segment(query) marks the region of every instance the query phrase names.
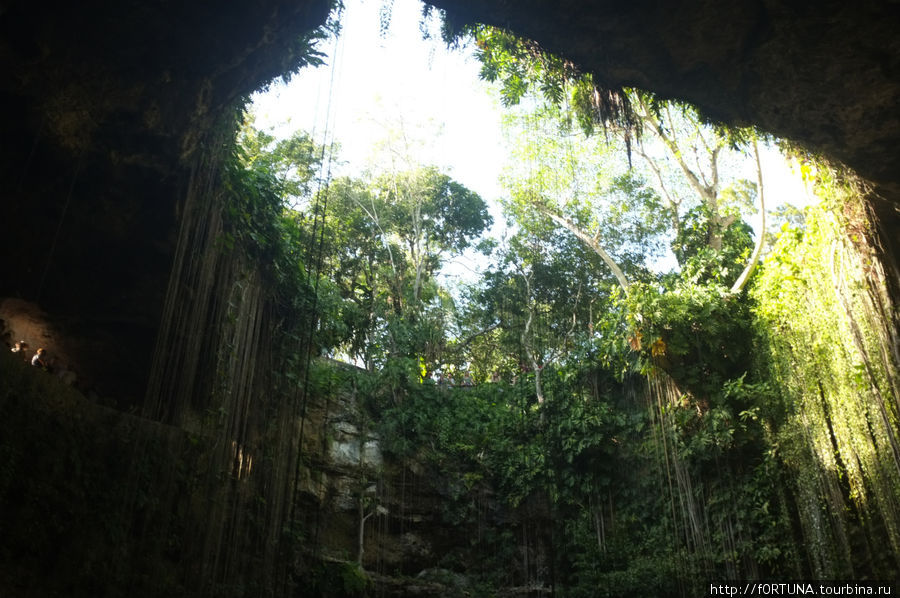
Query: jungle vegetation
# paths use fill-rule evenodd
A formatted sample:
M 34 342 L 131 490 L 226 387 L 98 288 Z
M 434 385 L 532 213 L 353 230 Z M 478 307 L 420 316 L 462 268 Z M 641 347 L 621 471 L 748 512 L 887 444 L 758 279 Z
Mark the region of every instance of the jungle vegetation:
M 764 183 L 759 165 L 760 132 L 708 123 L 693 108 L 633 90 L 600 90 L 573 66 L 502 30 L 481 27 L 467 32 L 477 44 L 485 78 L 497 82 L 508 113 L 506 128 L 515 149 L 503 182 L 507 235 L 500 240 L 483 237 L 492 222 L 483 199 L 436 168 L 399 152 L 391 171 L 366 172 L 309 185 L 320 152 L 305 133 L 277 142 L 246 123 L 236 144 L 239 172 L 266 171 L 281 195 L 280 226 L 292 246 L 307 248 L 301 263 L 306 286 L 315 288 L 315 351 L 358 363 L 364 372 L 344 373 L 330 383 L 354 388 L 365 406 L 367 422 L 393 457 L 423 463 L 453 489 L 442 507 L 445 521 L 473 530 L 470 544 L 444 556 L 442 566 L 475 577 L 486 595 L 504 586 L 545 585 L 561 596 L 692 595 L 711 579 L 883 578 L 897 575 L 900 555 L 897 343 L 891 332 L 891 308 L 878 267 L 862 187 L 851 175 L 797 150 L 793 153 L 820 202 L 800 212 L 781 208 L 768 215 L 777 224 L 767 230 Z M 461 290 L 442 287 L 438 273 L 447 259 L 477 245 L 487 265 L 478 279 Z M 360 538 L 378 498 L 360 498 Z M 503 523 L 502 511 L 530 513 Z M 748 222 L 754 216 L 764 223 L 755 232 Z

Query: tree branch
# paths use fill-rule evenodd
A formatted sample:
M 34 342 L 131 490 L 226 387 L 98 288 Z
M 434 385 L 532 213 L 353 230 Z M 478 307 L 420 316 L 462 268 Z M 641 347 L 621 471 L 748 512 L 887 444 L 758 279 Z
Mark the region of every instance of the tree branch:
M 478 337 L 488 333 L 498 328 L 503 324 L 499 321 L 486 328 L 472 334 L 462 341 L 458 343 L 459 347 L 462 348 L 467 347 L 472 341 Z
M 676 201 L 665 184 L 661 171 L 654 160 L 647 154 L 643 147 L 643 143 L 639 142 L 637 151 L 638 155 L 642 157 L 656 177 L 661 193 L 667 203 L 672 221 L 676 234 L 680 234 L 681 230 L 681 222 L 679 216 L 679 210 L 682 199 Z
M 585 232 L 572 221 L 558 214 L 542 203 L 536 202 L 534 204 L 536 208 L 554 221 L 568 230 L 578 238 L 588 245 L 594 252 L 598 254 L 610 269 L 627 295 L 630 285 L 630 283 L 619 266 L 612 257 L 599 243 L 596 237 L 593 238 Z
M 659 120 L 654 116 L 642 100 L 640 104 L 642 110 L 641 117 L 649 124 L 656 135 L 668 148 L 673 157 L 690 184 L 706 204 L 715 206 L 715 192 L 704 186 L 698 177 L 688 166 L 675 140 L 666 135 Z
M 765 208 L 763 180 L 757 141 L 754 137 L 753 144 L 753 150 L 756 163 L 758 190 L 758 194 L 760 206 L 760 219 L 761 223 L 760 230 L 754 250 L 747 265 L 744 270 L 735 282 L 731 289 L 731 293 L 738 293 L 742 291 L 753 272 L 759 259 L 764 244 L 766 220 L 765 215 Z

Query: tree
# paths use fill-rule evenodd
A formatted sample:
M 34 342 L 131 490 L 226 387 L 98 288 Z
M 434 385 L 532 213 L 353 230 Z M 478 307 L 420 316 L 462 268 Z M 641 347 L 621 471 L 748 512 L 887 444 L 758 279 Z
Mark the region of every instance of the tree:
M 682 268 L 715 270 L 706 277 L 718 278 L 723 282 L 735 281 L 730 291 L 735 293 L 743 289 L 758 260 L 765 232 L 765 210 L 762 175 L 756 135 L 751 131 L 727 130 L 704 123 L 694 108 L 669 102 L 662 103 L 645 94 L 630 92 L 629 96 L 645 131 L 649 131 L 664 153 L 655 152 L 642 137 L 633 147 L 654 177 L 675 235 L 673 250 Z M 752 150 L 757 180 L 752 181 L 728 174 L 728 167 L 744 152 L 737 149 L 749 145 Z M 742 216 L 752 211 L 754 194 L 760 199 L 761 229 L 755 250 L 750 254 L 750 227 L 741 220 Z M 666 168 L 665 160 L 674 162 L 676 169 Z
M 661 201 L 651 188 L 617 156 L 616 146 L 599 143 L 566 125 L 559 107 L 541 105 L 507 119 L 507 130 L 513 145 L 513 161 L 502 180 L 510 196 L 505 208 L 522 227 L 534 228 L 534 211 L 568 230 L 601 258 L 609 272 L 627 293 L 631 277 L 646 278 L 651 261 L 660 256 L 665 225 Z
M 461 340 L 456 349 L 470 356 L 468 361 L 475 364 L 476 374 L 483 380 L 524 376 L 532 380 L 538 403 L 544 403 L 543 377 L 547 369 L 584 356 L 598 338 L 595 324 L 602 316 L 615 282 L 605 275 L 599 258 L 573 237 L 558 235 L 549 223 L 535 223 L 534 227 L 517 231 L 496 254 L 496 265 L 487 271 L 478 284 L 469 289 L 461 322 Z
M 390 218 L 389 234 L 398 240 L 413 268 L 412 301 L 419 302 L 424 280 L 434 275 L 446 257 L 456 256 L 466 249 L 492 222 L 485 203 L 478 195 L 433 167 L 421 167 L 409 171 L 385 173 L 375 179 L 373 189 Z
M 341 311 L 345 330 L 343 348 L 352 357 L 363 361 L 370 371 L 390 358 L 405 359 L 412 365 L 423 361 L 427 374 L 434 369 L 446 343 L 449 297 L 437 284 L 435 277 L 445 260 L 468 248 L 491 222 L 485 202 L 476 194 L 431 166 L 410 171 L 372 175 L 368 180 L 343 177 L 332 181 L 327 190 L 328 211 L 323 238 L 324 274 L 336 284 L 345 304 Z
M 254 127 L 255 117 L 248 113 L 238 133 L 238 144 L 242 148 L 247 166 L 266 169 L 273 174 L 280 183 L 283 201 L 285 205 L 296 209 L 312 197 L 315 183 L 320 175 L 322 163 L 325 153 L 323 147 L 315 143 L 309 134 L 299 130 L 287 138 L 279 139 Z
M 740 292 L 751 272 L 760 251 L 749 252 L 750 245 L 740 233 L 742 213 L 751 209 L 754 193 L 762 200 L 761 171 L 753 182 L 726 173 L 723 164 L 743 147 L 757 148 L 753 131 L 710 126 L 693 108 L 686 105 L 662 101 L 648 94 L 627 90 L 603 90 L 596 87 L 590 76 L 580 72 L 570 63 L 544 51 L 536 44 L 491 27 L 480 26 L 473 29 L 482 63 L 482 77 L 500 82 L 502 99 L 507 106 L 517 105 L 527 97 L 530 104 L 539 106 L 534 112 L 546 118 L 550 111 L 561 126 L 562 135 L 571 135 L 573 122 L 578 122 L 589 137 L 599 125 L 605 129 L 607 145 L 611 136 L 623 149 L 631 169 L 631 151 L 642 157 L 649 179 L 653 180 L 675 241 L 674 250 L 682 267 L 732 275 L 736 280 L 731 292 Z M 596 221 L 584 222 L 579 213 L 577 183 L 566 201 L 548 200 L 541 184 L 534 186 L 525 202 L 578 237 L 600 255 L 626 292 L 630 282 L 614 255 L 613 247 Z M 753 257 L 739 277 L 740 268 L 731 264 L 732 253 L 743 255 L 743 264 Z M 746 247 L 725 247 L 726 238 Z M 691 231 L 685 231 L 685 218 L 691 219 Z M 700 232 L 704 238 L 703 246 L 697 245 Z M 687 260 L 705 263 L 703 268 Z

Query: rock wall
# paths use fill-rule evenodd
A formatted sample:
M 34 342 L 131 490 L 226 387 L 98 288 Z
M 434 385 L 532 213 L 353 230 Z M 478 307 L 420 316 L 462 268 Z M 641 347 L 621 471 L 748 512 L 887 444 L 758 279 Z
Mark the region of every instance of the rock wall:
M 356 560 L 360 549 L 360 523 L 364 518 L 362 564 L 367 571 L 411 576 L 435 565 L 442 555 L 440 551 L 441 536 L 457 536 L 457 530 L 439 520 L 441 496 L 436 491 L 437 485 L 424 466 L 415 462 L 399 462 L 383 454 L 381 440 L 372 430 L 374 423 L 350 388 L 340 388 L 335 392 L 311 397 L 302 453 L 304 457 L 298 484 L 299 498 L 306 511 L 305 526 L 312 531 L 317 551 L 327 559 Z M 332 364 L 324 366 L 346 369 L 353 366 Z
M 446 524 L 441 517 L 441 485 L 420 463 L 399 463 L 382 454 L 379 439 L 366 429 L 362 412 L 351 391 L 311 396 L 305 423 L 303 451 L 296 484 L 296 510 L 292 513 L 297 536 L 287 542 L 295 557 L 287 564 L 294 590 L 285 589 L 278 564 L 265 560 L 266 529 L 261 520 L 279 488 L 270 485 L 265 452 L 247 452 L 241 466 L 221 468 L 217 437 L 160 424 L 104 406 L 46 373 L 20 363 L 9 351 L 0 352 L 0 524 L 5 539 L 0 551 L 0 594 L 20 598 L 55 595 L 85 598 L 100 595 L 160 596 L 287 595 L 339 596 L 324 589 L 345 571 L 354 571 L 360 545 L 360 521 L 364 521 L 362 564 L 389 596 L 455 595 L 448 585 L 468 583 L 463 577 L 443 572 L 438 565 L 453 547 L 469 547 L 469 531 Z M 242 532 L 242 525 L 253 526 L 249 533 Z
M 233 3 L 198 2 L 166 4 L 126 1 L 92 0 L 80 3 L 11 1 L 0 4 L 0 96 L 6 109 L 0 120 L 0 173 L 3 216 L 0 220 L 0 296 L 36 302 L 71 339 L 79 338 L 94 351 L 92 369 L 108 369 L 106 393 L 121 397 L 143 395 L 175 245 L 180 205 L 186 193 L 196 152 L 208 151 L 201 141 L 244 94 L 299 65 L 306 43 L 304 34 L 325 21 L 331 4 L 328 0 Z

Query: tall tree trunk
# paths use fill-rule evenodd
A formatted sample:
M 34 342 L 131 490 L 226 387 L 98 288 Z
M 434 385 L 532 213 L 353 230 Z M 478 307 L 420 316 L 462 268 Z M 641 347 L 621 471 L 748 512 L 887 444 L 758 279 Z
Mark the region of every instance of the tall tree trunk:
M 630 283 L 624 273 L 613 258 L 599 243 L 596 237 L 592 237 L 586 233 L 573 222 L 565 217 L 561 216 L 543 204 L 537 203 L 535 205 L 540 211 L 571 232 L 578 238 L 588 245 L 606 264 L 610 269 L 627 295 L 630 285 Z
M 753 139 L 753 150 L 756 163 L 760 220 L 761 223 L 756 245 L 747 265 L 733 285 L 731 289 L 731 293 L 738 293 L 742 291 L 754 270 L 761 254 L 765 239 L 766 223 L 764 192 L 762 173 L 757 140 Z

